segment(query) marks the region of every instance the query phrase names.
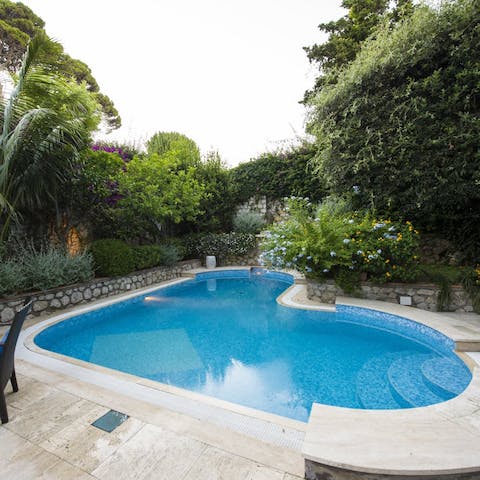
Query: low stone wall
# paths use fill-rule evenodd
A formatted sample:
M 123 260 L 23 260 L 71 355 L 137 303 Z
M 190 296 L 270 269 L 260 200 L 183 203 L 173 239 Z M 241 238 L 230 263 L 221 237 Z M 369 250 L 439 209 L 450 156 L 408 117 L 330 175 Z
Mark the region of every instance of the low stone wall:
M 26 296 L 31 296 L 34 301 L 31 316 L 39 316 L 45 314 L 57 312 L 79 304 L 86 303 L 136 289 L 143 288 L 160 282 L 177 278 L 184 272 L 201 266 L 200 260 L 189 260 L 178 263 L 171 267 L 160 267 L 136 272 L 124 277 L 98 278 L 86 283 L 57 288 L 42 292 L 35 292 L 5 299 L 0 301 L 0 316 L 1 322 L 7 322 L 13 319 L 16 310 L 20 308 Z
M 383 301 L 391 303 L 399 303 L 399 296 L 407 296 L 411 297 L 412 306 L 420 309 L 432 311 L 437 311 L 437 300 L 439 291 L 439 287 L 433 284 L 412 284 L 394 283 L 381 285 L 377 285 L 367 282 L 362 282 L 359 292 L 354 296 L 366 299 Z M 335 303 L 336 296 L 352 296 L 345 293 L 331 280 L 324 283 L 320 283 L 312 281 L 308 281 L 307 292 L 308 298 L 325 303 Z M 462 286 L 454 284 L 451 288 L 451 301 L 448 310 L 458 312 L 473 312 L 472 302 Z

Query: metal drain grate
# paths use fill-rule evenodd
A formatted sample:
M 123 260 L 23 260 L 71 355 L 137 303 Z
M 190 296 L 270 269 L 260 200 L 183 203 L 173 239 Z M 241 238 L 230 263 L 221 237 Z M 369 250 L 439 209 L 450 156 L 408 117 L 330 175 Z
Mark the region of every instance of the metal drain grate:
M 110 411 L 100 417 L 91 424 L 93 426 L 109 433 L 110 433 L 119 426 L 126 421 L 130 417 L 127 415 L 114 410 L 110 410 Z

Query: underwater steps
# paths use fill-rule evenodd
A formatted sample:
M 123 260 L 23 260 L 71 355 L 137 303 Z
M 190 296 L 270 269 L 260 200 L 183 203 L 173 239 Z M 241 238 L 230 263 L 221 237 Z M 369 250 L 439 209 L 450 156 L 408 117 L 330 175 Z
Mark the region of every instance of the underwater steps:
M 467 387 L 469 375 L 465 375 L 466 366 L 459 360 L 434 355 L 404 352 L 396 352 L 382 355 L 371 359 L 364 364 L 357 376 L 356 388 L 358 401 L 364 409 L 391 409 L 420 407 L 445 401 L 454 397 L 463 391 Z

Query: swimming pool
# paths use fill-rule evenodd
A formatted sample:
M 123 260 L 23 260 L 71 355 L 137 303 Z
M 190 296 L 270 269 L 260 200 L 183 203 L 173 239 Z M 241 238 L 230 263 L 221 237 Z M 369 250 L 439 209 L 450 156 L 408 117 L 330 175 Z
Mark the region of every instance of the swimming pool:
M 71 318 L 46 328 L 34 338 L 40 348 L 231 402 L 306 422 L 313 402 L 355 408 L 382 409 L 408 408 L 433 404 L 455 397 L 465 389 L 471 378 L 470 372 L 453 351 L 453 341 L 436 331 L 401 317 L 356 307 L 337 306 L 337 313 L 300 310 L 279 305 L 275 299 L 294 282 L 291 276 L 278 273 L 251 274 L 247 269 L 198 274 L 196 278 Z

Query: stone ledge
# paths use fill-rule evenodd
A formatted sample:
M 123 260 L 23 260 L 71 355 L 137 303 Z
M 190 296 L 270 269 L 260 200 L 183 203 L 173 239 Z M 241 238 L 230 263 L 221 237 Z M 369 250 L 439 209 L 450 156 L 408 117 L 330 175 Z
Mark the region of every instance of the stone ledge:
M 368 282 L 361 282 L 359 294 L 353 297 L 399 304 L 399 300 L 400 296 L 406 296 L 411 297 L 412 306 L 424 310 L 433 311 L 437 311 L 437 299 L 440 289 L 437 285 L 423 283 L 419 284 L 393 283 L 378 285 Z M 336 296 L 349 296 L 331 280 L 321 283 L 310 280 L 308 282 L 308 298 L 323 303 L 335 303 Z M 451 301 L 449 307 L 449 311 L 458 312 L 473 312 L 473 306 L 470 298 L 461 285 L 451 285 Z
M 32 297 L 34 304 L 29 317 L 33 317 L 61 311 L 76 305 L 88 303 L 98 299 L 112 296 L 117 294 L 142 288 L 164 281 L 180 277 L 183 272 L 200 267 L 200 260 L 187 260 L 170 267 L 160 267 L 134 272 L 128 275 L 120 277 L 109 277 L 97 278 L 85 283 L 65 286 L 40 292 L 28 292 L 21 295 L 3 299 L 0 303 L 0 323 L 11 321 L 15 315 L 15 311 L 21 307 L 26 297 Z

